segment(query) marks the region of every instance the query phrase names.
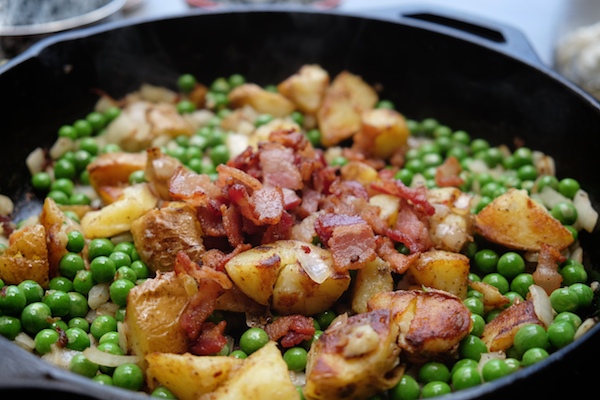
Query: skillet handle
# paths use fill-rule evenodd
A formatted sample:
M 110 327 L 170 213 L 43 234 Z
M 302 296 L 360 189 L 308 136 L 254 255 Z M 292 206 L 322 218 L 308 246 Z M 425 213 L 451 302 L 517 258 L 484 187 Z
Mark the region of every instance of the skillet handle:
M 529 41 L 521 31 L 511 26 L 477 16 L 473 16 L 456 10 L 451 10 L 440 7 L 430 9 L 418 7 L 401 7 L 400 16 L 402 20 L 407 22 L 416 21 L 421 25 L 425 25 L 430 29 L 484 46 L 539 67 L 545 67 L 544 63 L 531 45 Z

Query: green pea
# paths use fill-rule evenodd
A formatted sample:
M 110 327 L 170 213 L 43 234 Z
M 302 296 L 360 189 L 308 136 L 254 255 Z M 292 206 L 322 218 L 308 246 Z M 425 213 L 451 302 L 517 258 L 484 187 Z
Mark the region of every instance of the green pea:
M 134 282 L 128 279 L 116 279 L 111 283 L 109 291 L 110 291 L 110 298 L 112 302 L 122 307 L 126 305 L 127 301 L 127 296 L 130 290 L 135 286 Z
M 34 302 L 41 301 L 44 295 L 44 290 L 42 286 L 37 282 L 33 280 L 25 280 L 17 285 L 21 290 L 25 296 L 27 304 Z
M 85 238 L 82 232 L 75 230 L 67 234 L 68 241 L 66 247 L 69 252 L 74 253 L 80 253 L 84 249 L 85 245 Z
M 85 318 L 81 317 L 73 317 L 75 318 L 71 318 L 68 322 L 68 328 L 77 328 L 81 329 L 87 333 L 89 333 L 90 325 L 88 321 Z
M 389 391 L 390 397 L 393 400 L 415 400 L 420 398 L 421 393 L 421 389 L 419 383 L 411 376 L 407 374 L 403 374 L 403 375 L 399 382 Z
M 337 316 L 337 315 L 334 311 L 330 310 L 326 310 L 318 314 L 315 318 L 322 330 L 325 330 Z
M 484 304 L 482 300 L 476 297 L 467 297 L 467 298 L 463 300 L 463 303 L 472 314 L 478 315 L 482 316 L 484 313 Z
M 17 315 L 22 312 L 27 305 L 27 298 L 24 292 L 21 288 L 16 285 L 8 285 L 3 287 L 0 291 L 0 308 L 5 314 L 12 315 Z
M 101 373 L 92 377 L 92 380 L 97 383 L 101 385 L 113 386 L 113 381 L 111 376 L 106 374 Z
M 570 285 L 569 290 L 573 291 L 577 294 L 579 301 L 579 307 L 586 307 L 591 305 L 594 297 L 594 290 L 588 285 L 584 283 L 578 282 Z
M 531 348 L 524 353 L 521 362 L 521 366 L 526 367 L 532 365 L 545 359 L 550 356 L 547 350 L 543 348 Z
M 525 262 L 522 256 L 515 252 L 506 252 L 499 257 L 497 264 L 497 268 L 498 272 L 507 279 L 511 280 L 518 275 L 525 272 Z
M 60 338 L 60 334 L 56 330 L 48 328 L 44 328 L 37 332 L 34 338 L 35 349 L 38 354 L 42 355 L 51 352 L 51 346 L 57 342 Z
M 559 272 L 563 278 L 563 285 L 567 286 L 571 285 L 575 283 L 583 283 L 587 282 L 588 276 L 587 272 L 582 264 L 577 262 L 568 264 L 561 268 Z
M 70 318 L 77 317 L 85 317 L 89 310 L 89 306 L 86 297 L 82 294 L 77 292 L 68 292 L 69 298 L 70 296 L 71 304 L 69 314 Z
M 479 337 L 481 337 L 483 333 L 485 328 L 486 322 L 482 315 L 478 314 L 471 314 L 471 320 L 473 321 L 472 328 L 470 334 Z
M 21 321 L 17 317 L 6 315 L 2 315 L 0 318 L 0 335 L 1 335 L 10 340 L 14 340 L 17 335 L 22 332 L 22 326 Z
M 140 260 L 136 260 L 131 263 L 130 267 L 135 273 L 137 277 L 137 279 L 143 279 L 148 278 L 149 274 L 149 270 L 145 263 L 144 262 Z
M 102 344 L 108 342 L 114 343 L 118 345 L 120 341 L 120 336 L 118 332 L 114 331 L 110 331 L 103 334 L 98 341 L 99 344 Z
M 580 316 L 572 312 L 568 311 L 564 311 L 559 313 L 554 317 L 554 322 L 565 321 L 566 321 L 570 323 L 574 328 L 576 331 L 582 323 L 583 322 Z
M 91 136 L 94 130 L 93 126 L 92 126 L 91 122 L 86 119 L 77 119 L 73 124 L 73 126 L 77 132 L 77 137 L 82 138 L 82 137 Z
M 159 386 L 152 391 L 150 395 L 151 397 L 158 398 L 172 399 L 176 399 L 176 396 L 167 388 L 163 386 Z
M 43 172 L 38 172 L 32 175 L 31 182 L 32 185 L 35 190 L 42 191 L 46 192 L 49 191 L 52 184 L 52 179 L 49 173 L 41 171 Z
M 51 190 L 47 195 L 47 197 L 52 199 L 56 203 L 62 205 L 68 205 L 69 203 L 69 196 L 65 193 L 63 191 Z
M 450 378 L 450 371 L 446 365 L 440 362 L 434 361 L 429 361 L 421 366 L 418 372 L 418 380 L 422 383 L 427 383 L 437 381 L 449 382 Z
M 86 138 L 82 138 L 79 142 L 79 150 L 87 152 L 90 156 L 95 156 L 98 154 L 99 148 L 98 143 L 96 139 L 91 137 L 84 137 Z
M 474 360 L 479 361 L 481 357 L 481 354 L 488 352 L 486 344 L 479 337 L 472 335 L 468 335 L 459 343 L 459 354 L 461 358 L 469 358 Z
M 482 377 L 485 382 L 489 382 L 505 376 L 512 372 L 511 371 L 508 366 L 503 359 L 490 359 L 482 366 L 481 373 Z
M 402 181 L 403 185 L 409 186 L 412 182 L 414 175 L 414 173 L 408 169 L 404 168 L 402 168 L 394 175 L 394 179 Z
M 549 343 L 556 348 L 560 349 L 571 343 L 574 339 L 575 333 L 575 329 L 571 323 L 567 321 L 555 321 L 549 325 L 547 329 Z
M 42 302 L 35 302 L 25 306 L 21 313 L 21 322 L 24 330 L 31 334 L 35 334 L 41 330 L 49 327 L 52 314 L 50 307 Z
M 91 378 L 97 374 L 99 367 L 98 365 L 90 361 L 81 353 L 79 353 L 74 355 L 70 362 L 69 369 L 73 372 L 86 377 Z
M 534 284 L 534 280 L 532 274 L 524 272 L 518 275 L 513 278 L 510 284 L 510 290 L 518 293 L 524 298 L 526 298 L 529 291 L 529 287 Z
M 66 316 L 70 311 L 71 301 L 68 293 L 61 290 L 49 290 L 45 295 L 42 301 L 50 307 L 53 316 L 57 316 L 62 317 Z
M 74 140 L 77 138 L 78 134 L 76 129 L 71 125 L 64 125 L 59 128 L 58 133 L 58 137 L 62 137 Z
M 109 260 L 110 259 L 114 262 L 115 266 L 117 269 L 123 266 L 130 266 L 132 261 L 130 256 L 128 253 L 121 251 L 114 250 L 109 256 Z
M 117 330 L 117 322 L 115 318 L 109 315 L 98 315 L 92 322 L 90 326 L 90 332 L 98 341 L 105 333 Z
M 508 281 L 504 276 L 499 273 L 491 273 L 486 275 L 482 279 L 482 281 L 491 285 L 495 287 L 499 290 L 501 294 L 503 294 L 509 291 L 510 285 Z
M 244 352 L 241 350 L 233 350 L 229 355 L 229 356 L 240 359 L 244 359 L 248 357 L 248 355 Z
M 90 347 L 91 343 L 90 339 L 86 331 L 82 329 L 77 327 L 69 328 L 65 331 L 68 341 L 66 347 L 71 350 L 82 351 L 89 347 Z
M 494 250 L 488 249 L 483 249 L 476 252 L 474 256 L 474 264 L 476 268 L 480 271 L 485 274 L 496 272 L 496 268 L 499 258 L 498 254 Z
M 421 393 L 423 398 L 429 398 L 436 397 L 451 393 L 451 388 L 449 384 L 445 382 L 438 381 L 434 381 L 425 384 L 422 389 Z
M 75 152 L 74 160 L 74 164 L 77 171 L 82 171 L 86 169 L 87 165 L 91 162 L 93 158 L 92 154 L 91 154 L 85 150 L 79 150 Z
M 565 178 L 560 180 L 558 186 L 558 191 L 563 195 L 568 198 L 573 199 L 575 195 L 580 189 L 580 185 L 578 181 L 572 178 Z
M 90 270 L 82 269 L 77 272 L 73 280 L 73 290 L 83 295 L 87 296 L 89 292 L 94 285 L 93 275 Z
M 548 348 L 548 333 L 542 326 L 532 323 L 521 326 L 515 335 L 514 340 L 514 347 L 519 353 L 524 354 L 528 350 L 532 348 Z
M 555 190 L 558 190 L 559 186 L 559 182 L 557 178 L 553 175 L 543 175 L 538 177 L 535 183 L 537 190 L 538 193 L 541 193 L 545 187 L 548 187 Z
M 246 83 L 246 79 L 243 75 L 239 74 L 232 74 L 228 79 L 229 86 L 232 88 L 239 86 L 243 85 L 242 84 Z
M 302 371 L 306 368 L 307 358 L 307 350 L 301 347 L 295 346 L 297 347 L 292 347 L 286 350 L 283 355 L 283 358 L 287 365 L 290 371 Z
M 61 276 L 57 276 L 57 277 L 52 278 L 49 283 L 49 289 L 54 290 L 61 290 L 67 292 L 69 292 L 73 290 L 73 283 L 69 278 Z
M 465 366 L 457 369 L 452 375 L 451 381 L 452 385 L 455 390 L 460 390 L 465 389 L 476 386 L 482 383 L 481 375 L 476 367 L 469 366 Z
M 573 312 L 577 310 L 579 306 L 579 297 L 577 293 L 573 290 L 568 287 L 562 287 L 553 291 L 549 296 L 551 304 L 553 309 L 558 313 L 565 311 L 569 311 Z
M 573 204 L 569 202 L 559 202 L 552 207 L 550 211 L 551 215 L 560 221 L 564 225 L 571 225 L 577 221 L 578 215 L 577 210 Z
M 144 375 L 141 369 L 138 365 L 131 363 L 126 363 L 118 366 L 114 371 L 112 377 L 114 386 L 134 391 L 137 391 L 141 390 L 144 382 Z
M 247 330 L 241 335 L 239 344 L 242 351 L 249 355 L 261 348 L 269 342 L 269 337 L 267 333 L 262 328 L 256 327 L 252 327 Z
M 111 282 L 114 278 L 116 271 L 116 266 L 113 260 L 106 256 L 96 256 L 90 263 L 89 269 L 92 273 L 93 280 L 99 283 L 106 283 Z
M 60 274 L 70 279 L 74 279 L 75 276 L 78 271 L 85 269 L 85 263 L 82 257 L 78 253 L 70 252 L 61 257 L 59 264 L 59 270 Z
M 197 81 L 194 75 L 187 73 L 180 76 L 177 81 L 177 85 L 180 90 L 185 93 L 189 93 L 193 90 L 197 83 Z

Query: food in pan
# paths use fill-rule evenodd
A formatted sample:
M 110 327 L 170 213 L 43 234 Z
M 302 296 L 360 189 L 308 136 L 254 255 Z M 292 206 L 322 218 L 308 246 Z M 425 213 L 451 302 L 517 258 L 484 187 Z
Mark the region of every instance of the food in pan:
M 35 149 L 27 159 L 34 195 L 43 199 L 40 213 L 22 221 L 11 220 L 11 200 L 2 197 L 3 250 L 0 259 L 0 334 L 49 362 L 105 384 L 156 395 L 188 399 L 270 398 L 351 399 L 431 397 L 489 382 L 540 361 L 585 334 L 596 321 L 589 316 L 598 285 L 589 278 L 578 236 L 593 231 L 598 216 L 585 191 L 573 177 L 557 177 L 551 156 L 521 145 L 494 144 L 447 126 L 431 117 L 416 121 L 405 116 L 370 83 L 348 70 L 332 75 L 318 65 L 306 65 L 277 85 L 262 87 L 237 74 L 203 85 L 193 74 L 183 74 L 171 89 L 144 84 L 138 91 L 118 100 L 103 94 L 92 112 L 59 128 L 57 140 L 50 149 Z

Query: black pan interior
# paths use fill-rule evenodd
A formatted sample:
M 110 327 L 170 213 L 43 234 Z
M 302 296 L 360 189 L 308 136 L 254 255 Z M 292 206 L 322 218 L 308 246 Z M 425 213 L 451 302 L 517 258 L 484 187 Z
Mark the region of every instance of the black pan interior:
M 555 157 L 558 177 L 574 176 L 588 192 L 598 209 L 600 186 L 596 171 L 600 142 L 595 140 L 600 124 L 600 109 L 594 100 L 539 64 L 525 62 L 459 35 L 445 35 L 426 23 L 410 20 L 387 21 L 321 12 L 250 11 L 246 12 L 200 13 L 132 24 L 113 23 L 110 29 L 96 27 L 59 36 L 32 49 L 0 72 L 3 154 L 0 158 L 0 193 L 10 195 L 18 204 L 17 214 L 23 217 L 36 210 L 39 203 L 30 192 L 29 176 L 23 160 L 35 147 L 52 145 L 60 126 L 84 116 L 91 110 L 101 91 L 118 98 L 146 83 L 173 87 L 179 74 L 191 72 L 207 84 L 217 77 L 239 72 L 258 84 L 276 84 L 306 63 L 318 63 L 333 75 L 344 69 L 360 75 L 368 82 L 382 85 L 381 97 L 393 101 L 400 112 L 413 119 L 432 117 L 455 129 L 464 129 L 474 137 L 484 137 L 494 144 L 513 144 L 519 141 L 532 148 L 541 150 Z M 546 364 L 456 396 L 476 397 L 525 390 L 542 392 L 552 386 L 553 374 L 566 373 L 560 365 L 580 363 L 597 353 L 592 338 L 598 339 L 598 328 L 594 334 L 553 355 Z M 596 232 L 583 238 L 590 257 L 585 262 L 597 274 L 599 254 L 598 236 Z M 571 368 L 573 379 L 587 381 L 587 376 L 577 368 Z

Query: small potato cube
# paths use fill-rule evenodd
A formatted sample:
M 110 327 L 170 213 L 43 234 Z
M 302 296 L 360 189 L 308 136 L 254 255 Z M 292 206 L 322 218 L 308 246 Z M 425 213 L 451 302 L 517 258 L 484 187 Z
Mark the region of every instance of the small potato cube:
M 410 267 L 407 273 L 408 277 L 420 285 L 446 291 L 455 295 L 462 299 L 466 298 L 468 287 L 468 276 L 470 269 L 469 258 L 461 254 L 442 250 L 430 250 L 425 252 L 421 253 L 420 257 Z
M 525 190 L 509 189 L 507 192 L 497 197 L 475 216 L 475 230 L 490 241 L 500 244 L 512 249 L 539 252 L 543 243 L 547 244 L 561 251 L 571 245 L 574 240 L 569 230 L 550 214 L 546 208 L 530 198 Z
M 400 206 L 400 201 L 399 197 L 387 194 L 377 194 L 369 197 L 369 204 L 375 206 L 379 207 L 379 216 L 382 220 L 386 221 L 387 225 L 391 228 L 395 226 Z
M 296 104 L 297 107 L 301 112 L 309 114 L 315 114 L 319 108 L 327 88 L 329 86 L 330 80 L 328 72 L 318 65 L 303 65 L 297 73 L 289 77 L 278 85 L 278 91 Z
M 363 80 L 360 76 L 352 74 L 346 71 L 342 71 L 333 81 L 327 90 L 321 106 L 317 113 L 317 117 L 318 125 L 321 131 L 321 141 L 324 146 L 329 147 L 337 144 L 358 132 L 361 126 L 362 114 L 365 111 L 373 108 L 376 104 L 378 100 L 378 96 L 374 89 Z
M 239 367 L 232 369 L 225 381 L 213 392 L 200 396 L 198 400 L 236 400 L 293 399 L 298 398 L 298 392 L 290 377 L 287 365 L 283 359 L 282 355 L 275 342 L 271 341 L 245 359 Z
M 365 266 L 357 271 L 355 278 L 353 279 L 352 296 L 352 310 L 357 313 L 362 313 L 367 312 L 367 304 L 368 300 L 378 293 L 392 291 L 394 287 L 394 281 L 388 264 L 378 257 L 371 262 L 365 264 Z
M 361 151 L 379 158 L 387 159 L 399 149 L 405 146 L 410 133 L 405 118 L 401 114 L 394 110 L 384 109 L 374 109 L 363 112 L 361 128 L 354 138 L 355 147 Z
M 48 251 L 46 243 L 46 232 L 44 226 L 40 224 L 34 224 L 22 228 L 13 232 L 9 238 L 9 246 L 0 256 L 0 278 L 4 280 L 5 284 L 18 284 L 25 280 L 33 280 L 39 283 L 42 287 L 47 288 L 49 283 L 49 270 Z
M 481 338 L 488 348 L 490 352 L 505 350 L 509 348 L 513 345 L 515 336 L 520 327 L 527 324 L 535 324 L 544 325 L 538 317 L 535 311 L 533 300 L 529 299 L 523 302 L 515 303 L 503 311 L 495 318 L 486 325 Z
M 187 351 L 188 345 L 187 335 L 179 322 L 179 317 L 187 304 L 195 286 L 185 276 L 181 277 L 174 272 L 158 273 L 156 278 L 147 280 L 142 284 L 136 286 L 130 290 L 127 301 L 125 322 L 128 347 L 133 354 L 144 357 L 153 352 L 182 354 Z
M 294 103 L 281 94 L 268 91 L 253 83 L 246 83 L 231 90 L 228 96 L 231 107 L 238 108 L 248 105 L 261 114 L 269 114 L 277 118 L 282 118 L 292 113 L 295 109 Z
M 188 353 L 181 354 L 161 353 L 150 353 L 145 357 L 148 364 L 147 373 L 147 381 L 150 388 L 154 389 L 160 385 L 167 388 L 180 400 L 196 400 L 202 395 L 212 392 L 227 379 L 231 370 L 241 365 L 243 361 L 234 357 L 214 356 L 198 356 Z
M 202 229 L 197 217 L 195 209 L 186 203 L 182 202 L 171 202 L 165 207 L 149 211 L 131 224 L 131 232 L 135 246 L 138 250 L 141 259 L 152 271 L 172 271 L 178 252 L 183 251 L 193 260 L 198 260 L 205 251 L 202 236 Z
M 116 201 L 100 209 L 86 213 L 81 220 L 81 225 L 83 232 L 87 238 L 91 239 L 101 237 L 111 237 L 115 235 L 129 231 L 131 226 L 132 222 L 154 208 L 157 204 L 158 198 L 152 193 L 147 184 L 144 183 L 131 186 L 124 189 L 123 196 Z
M 378 173 L 376 169 L 360 161 L 350 161 L 341 167 L 340 173 L 343 180 L 352 180 L 356 181 L 360 183 L 364 186 L 368 186 L 372 182 L 377 181 L 379 178 Z

